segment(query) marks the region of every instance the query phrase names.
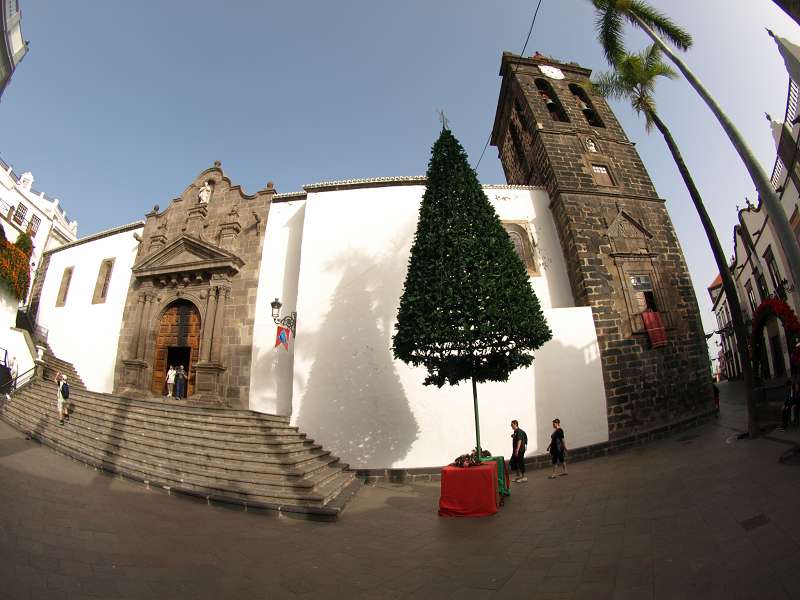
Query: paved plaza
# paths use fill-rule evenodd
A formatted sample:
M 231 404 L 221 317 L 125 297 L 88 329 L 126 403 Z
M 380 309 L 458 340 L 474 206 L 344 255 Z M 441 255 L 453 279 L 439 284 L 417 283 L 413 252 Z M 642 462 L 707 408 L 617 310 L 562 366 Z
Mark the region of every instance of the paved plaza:
M 497 516 L 480 519 L 453 519 L 437 517 L 438 482 L 408 485 L 378 484 L 363 488 L 337 523 L 309 522 L 217 508 L 174 497 L 96 472 L 54 453 L 0 423 L 0 599 L 157 598 L 609 598 L 800 598 L 800 464 L 782 464 L 777 460 L 799 437 L 796 432 L 772 433 L 765 439 L 737 441 L 735 431 L 743 422 L 741 393 L 724 383 L 721 420 L 633 451 L 570 465 L 570 476 L 548 481 L 546 471 L 533 471 L 528 483 L 515 485 L 512 496 Z

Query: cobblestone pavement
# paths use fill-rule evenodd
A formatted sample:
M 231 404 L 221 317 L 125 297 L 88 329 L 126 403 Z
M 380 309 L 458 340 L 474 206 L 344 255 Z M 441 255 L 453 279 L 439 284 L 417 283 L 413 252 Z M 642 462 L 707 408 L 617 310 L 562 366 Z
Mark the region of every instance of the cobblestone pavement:
M 640 449 L 572 465 L 569 476 L 550 481 L 543 470 L 529 473 L 530 482 L 516 485 L 502 512 L 485 519 L 449 519 L 437 517 L 438 483 L 406 485 L 379 484 L 362 489 L 338 523 L 318 523 L 236 512 L 172 497 L 93 471 L 54 453 L 0 424 L 0 599 L 67 598 L 427 598 L 704 598 L 800 598 L 800 466 L 780 464 L 777 457 L 791 446 L 791 437 L 737 441 L 735 427 L 741 428 L 741 402 L 733 387 L 723 385 L 723 413 L 720 424 L 706 425 Z

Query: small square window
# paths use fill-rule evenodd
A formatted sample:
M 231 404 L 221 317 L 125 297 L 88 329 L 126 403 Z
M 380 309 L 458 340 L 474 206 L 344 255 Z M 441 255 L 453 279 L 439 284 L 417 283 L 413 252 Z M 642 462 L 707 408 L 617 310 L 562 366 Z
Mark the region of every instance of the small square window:
M 592 169 L 595 182 L 599 185 L 609 186 L 613 186 L 615 185 L 607 167 L 602 165 L 597 165 L 593 164 Z

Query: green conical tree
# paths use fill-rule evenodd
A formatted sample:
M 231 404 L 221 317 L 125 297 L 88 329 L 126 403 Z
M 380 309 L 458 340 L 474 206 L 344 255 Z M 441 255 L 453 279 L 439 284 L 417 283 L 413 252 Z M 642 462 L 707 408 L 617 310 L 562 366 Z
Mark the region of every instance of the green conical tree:
M 462 146 L 448 129 L 444 128 L 433 147 L 427 173 L 427 183 L 411 253 L 393 341 L 393 356 L 415 366 L 424 366 L 429 372 L 424 385 L 455 385 L 464 380 L 472 380 L 477 447 L 480 454 L 480 432 L 477 401 L 477 382 L 506 381 L 513 370 L 530 365 L 534 359 L 532 353 L 552 337 L 536 296 L 531 287 L 526 270 L 468 161 Z

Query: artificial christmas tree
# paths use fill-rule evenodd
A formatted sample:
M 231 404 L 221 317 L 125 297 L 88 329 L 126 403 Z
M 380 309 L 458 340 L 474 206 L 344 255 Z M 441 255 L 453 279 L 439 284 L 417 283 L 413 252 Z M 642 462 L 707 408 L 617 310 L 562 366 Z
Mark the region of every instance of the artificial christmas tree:
M 506 381 L 513 370 L 531 365 L 533 352 L 551 338 L 551 333 L 530 284 L 526 270 L 471 167 L 462 146 L 447 128 L 443 129 L 433 148 L 427 172 L 427 184 L 411 254 L 393 342 L 394 357 L 427 370 L 426 385 L 455 385 L 466 379 L 472 380 L 477 446 L 480 453 L 480 439 L 476 383 L 488 381 Z

